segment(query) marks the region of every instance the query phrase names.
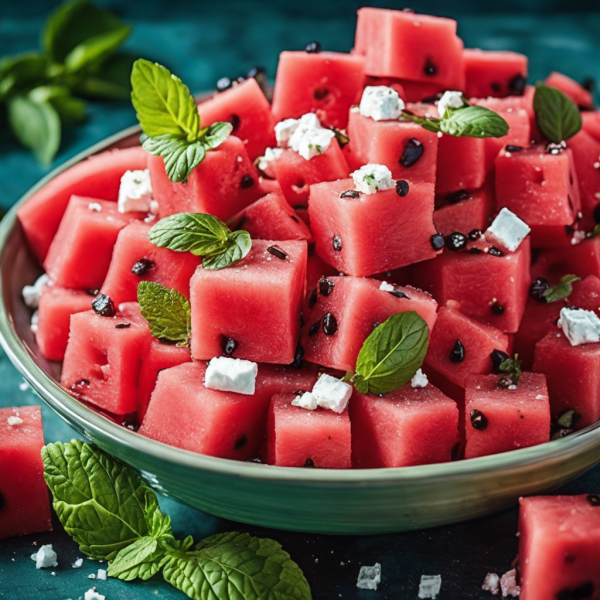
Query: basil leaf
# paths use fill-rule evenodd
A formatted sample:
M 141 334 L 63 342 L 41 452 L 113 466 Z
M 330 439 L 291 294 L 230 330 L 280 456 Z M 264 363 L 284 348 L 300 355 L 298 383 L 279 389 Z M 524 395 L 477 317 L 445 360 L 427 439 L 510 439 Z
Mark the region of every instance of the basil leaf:
M 58 114 L 49 101 L 35 102 L 26 96 L 17 95 L 9 97 L 8 106 L 8 118 L 11 129 L 22 145 L 32 150 L 39 161 L 45 165 L 51 163 L 59 148 L 61 139 L 61 122 Z
M 179 78 L 172 74 L 163 66 L 143 59 L 139 59 L 134 63 L 131 75 L 132 93 L 132 101 L 142 129 L 149 137 L 167 135 L 177 136 L 187 138 L 191 141 L 197 140 L 200 128 L 200 120 L 196 104 L 188 88 Z
M 71 73 L 75 73 L 106 58 L 115 52 L 129 36 L 131 32 L 131 26 L 123 25 L 114 29 L 101 33 L 95 35 L 79 43 L 65 58 L 64 62 L 66 70 Z
M 537 124 L 542 134 L 551 142 L 558 143 L 569 139 L 579 132 L 582 127 L 582 121 L 579 109 L 563 92 L 555 88 L 538 83 L 536 87 L 533 104 Z
M 75 440 L 70 443 L 47 444 L 42 450 L 45 480 L 53 496 L 53 506 L 64 529 L 79 545 L 82 552 L 95 559 L 113 560 L 122 549 L 149 534 L 149 523 L 163 519 L 155 494 L 146 486 L 134 470 L 91 445 Z
M 445 134 L 457 137 L 463 137 L 486 138 L 493 137 L 497 138 L 502 137 L 508 133 L 509 129 L 508 123 L 499 115 L 493 111 L 481 106 L 465 106 L 467 107 L 453 110 L 439 121 L 439 129 Z
M 573 283 L 581 280 L 581 278 L 573 274 L 569 274 L 562 277 L 556 286 L 547 288 L 542 295 L 546 300 L 549 303 L 567 298 L 573 292 Z
M 56 85 L 43 85 L 32 89 L 29 93 L 29 98 L 38 103 L 47 101 L 51 103 L 59 115 L 62 121 L 68 123 L 75 123 L 84 119 L 86 114 L 86 103 L 82 100 L 71 95 L 70 90 L 64 86 Z
M 71 86 L 74 91 L 85 97 L 112 100 L 131 100 L 131 83 L 130 79 L 132 67 L 137 57 L 127 54 L 120 54 L 111 57 L 104 61 L 98 67 L 87 69 L 84 75 L 75 78 Z
M 429 333 L 427 323 L 415 312 L 411 311 L 393 315 L 375 329 L 365 341 L 358 355 L 354 380 L 354 385 L 359 392 L 364 393 L 384 394 L 396 390 L 411 380 L 422 364 L 428 347 L 429 339 Z
M 195 551 L 186 552 L 175 550 L 169 553 L 162 570 L 165 580 L 194 600 L 231 600 L 239 598 L 246 600 L 311 600 L 312 596 L 308 583 L 299 567 L 275 540 L 256 538 L 244 533 L 233 533 L 215 534 L 197 545 Z
M 0 99 L 7 94 L 18 89 L 27 88 L 34 84 L 45 81 L 48 77 L 48 59 L 40 53 L 30 52 L 4 58 L 0 60 Z
M 144 536 L 120 551 L 114 560 L 108 567 L 108 575 L 124 581 L 131 581 L 135 579 L 147 580 L 159 572 L 161 565 L 161 560 L 165 553 L 165 548 L 159 540 L 151 536 Z
M 196 141 L 191 143 L 180 137 L 170 134 L 166 134 L 147 138 L 142 145 L 143 149 L 154 155 L 158 155 L 164 157 L 165 170 L 167 175 L 172 182 L 186 182 L 193 169 L 200 164 L 205 157 L 206 153 L 205 145 L 203 141 Z
M 203 138 L 203 141 L 207 149 L 213 149 L 217 147 L 229 136 L 233 129 L 232 124 L 227 122 L 218 122 L 209 126 Z
M 251 236 L 247 231 L 239 230 L 229 234 L 226 249 L 222 252 L 218 254 L 213 254 L 203 257 L 202 263 L 202 267 L 207 270 L 218 270 L 229 266 L 237 262 L 246 256 L 250 251 L 252 244 Z
M 154 282 L 143 281 L 138 284 L 137 297 L 142 316 L 148 322 L 151 334 L 158 339 L 177 343 L 181 345 L 187 345 L 191 331 L 191 314 L 189 302 L 186 297 L 177 291 Z
M 522 370 L 521 366 L 522 362 L 518 357 L 518 354 L 515 354 L 513 358 L 509 358 L 503 361 L 498 367 L 501 372 L 506 373 L 511 376 L 514 385 L 517 385 L 519 381 L 522 374 Z

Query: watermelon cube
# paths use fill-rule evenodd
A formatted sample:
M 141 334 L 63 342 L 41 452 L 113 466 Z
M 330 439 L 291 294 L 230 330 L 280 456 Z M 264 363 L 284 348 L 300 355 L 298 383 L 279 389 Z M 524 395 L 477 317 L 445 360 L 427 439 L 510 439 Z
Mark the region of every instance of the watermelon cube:
M 596 140 L 600 142 L 600 113 L 599 109 L 594 111 L 585 111 L 581 113 L 582 120 L 583 124 L 583 130 Z
M 116 305 L 137 300 L 137 287 L 140 281 L 152 281 L 176 290 L 189 298 L 189 282 L 196 268 L 201 262 L 199 258 L 189 253 L 180 253 L 164 248 L 158 248 L 151 243 L 147 235 L 152 225 L 141 221 L 135 221 L 120 231 L 116 242 L 109 269 L 101 289 L 102 293 L 109 296 Z
M 416 311 L 425 321 L 432 331 L 436 318 L 437 304 L 430 295 L 414 288 L 395 286 L 368 278 L 344 276 L 323 278 L 316 284 L 316 301 L 311 311 L 304 315 L 305 319 L 301 342 L 305 352 L 304 357 L 308 361 L 343 371 L 354 370 L 356 366 L 356 359 L 365 340 L 377 325 L 382 323 L 392 315 L 408 311 Z
M 600 588 L 600 573 L 597 568 L 600 558 L 600 497 L 595 494 L 572 496 L 539 496 L 520 499 L 519 532 L 520 600 L 597 599 Z
M 474 98 L 501 97 L 516 95 L 520 95 L 524 93 L 528 71 L 528 60 L 525 55 L 513 52 L 491 51 L 486 51 L 478 49 L 465 49 L 463 53 L 466 79 L 465 88 L 467 97 Z
M 316 300 L 316 287 L 318 282 L 321 278 L 334 275 L 338 275 L 338 271 L 333 267 L 321 259 L 316 253 L 313 245 L 308 248 L 306 288 L 310 299 L 311 294 L 314 295 L 314 300 L 311 302 L 313 306 Z
M 191 301 L 192 323 L 191 350 L 194 359 L 208 360 L 223 354 L 225 345 L 229 339 L 236 345 L 232 356 L 253 361 L 281 364 L 291 364 L 294 360 L 300 326 L 300 311 L 305 291 L 307 242 L 294 240 L 273 242 L 255 239 L 249 254 L 244 259 L 225 269 L 219 270 L 206 270 L 199 266 L 191 281 Z
M 109 268 L 113 251 L 119 232 L 129 223 L 137 217 L 143 217 L 141 213 L 118 213 L 116 202 L 104 201 L 86 197 L 72 196 L 60 226 L 48 252 L 44 265 L 49 277 L 59 286 L 79 289 L 96 290 L 101 287 Z
M 445 91 L 450 87 L 442 83 L 425 82 L 421 81 L 415 81 L 400 79 L 398 81 L 404 91 L 407 102 L 431 102 L 437 100 L 441 95 Z M 456 89 L 452 87 L 451 89 Z
M 593 98 L 591 92 L 569 77 L 559 72 L 552 72 L 547 78 L 544 83 L 561 91 L 571 99 L 580 109 L 587 110 L 593 108 Z
M 482 187 L 486 177 L 486 151 L 485 140 L 481 138 L 465 137 L 457 137 L 444 135 L 439 139 L 436 178 L 436 194 L 447 194 L 463 190 L 474 190 Z
M 343 192 L 355 189 L 353 179 L 343 179 L 338 181 L 312 185 L 309 202 L 309 214 L 317 252 L 324 260 L 344 273 L 359 276 L 370 275 L 436 257 L 437 251 L 432 245 L 432 237 L 436 232 L 433 224 L 434 190 L 432 184 L 411 181 L 408 185 L 408 192 L 402 197 L 394 188 L 367 195 L 359 193 L 358 197 L 342 196 Z
M 0 408 L 0 540 L 15 536 L 52 531 L 52 523 L 48 491 L 43 475 L 43 467 L 41 452 L 44 442 L 41 410 L 38 406 Z
M 412 387 L 410 383 L 403 387 L 382 397 L 361 394 L 355 391 L 350 403 L 350 414 L 352 426 L 352 444 L 353 466 L 359 468 L 397 467 L 448 462 L 453 459 L 453 454 L 459 441 L 458 423 L 459 413 L 456 403 L 431 384 L 424 387 Z
M 291 404 L 296 394 L 280 394 L 273 397 L 269 411 L 267 428 L 268 462 L 273 465 L 292 467 L 308 467 L 342 469 L 351 467 L 351 425 L 347 408 L 342 414 L 323 409 L 309 410 Z
M 272 110 L 277 121 L 289 118 L 299 118 L 306 113 L 315 112 L 324 126 L 343 129 L 347 126 L 349 107 L 358 101 L 363 88 L 365 60 L 361 55 L 332 52 L 309 53 L 302 51 L 285 51 L 280 54 L 273 96 Z
M 233 127 L 232 134 L 243 142 L 250 160 L 254 161 L 258 157 L 263 155 L 266 148 L 275 145 L 275 136 L 274 132 L 275 120 L 272 114 L 270 105 L 255 78 L 251 77 L 227 90 L 223 91 L 198 106 L 202 127 L 207 127 L 216 122 L 230 122 Z
M 465 458 L 473 458 L 531 446 L 550 441 L 550 408 L 545 375 L 523 372 L 516 387 L 507 376 L 491 375 L 477 375 L 468 379 L 465 391 L 465 436 L 466 440 Z
M 128 170 L 144 170 L 147 166 L 147 154 L 140 146 L 103 152 L 76 164 L 59 174 L 33 194 L 24 205 L 19 208 L 18 217 L 29 246 L 38 260 L 43 262 L 72 196 L 94 197 L 104 200 L 117 200 L 122 175 Z
M 541 251 L 532 266 L 532 277 L 544 277 L 554 284 L 564 275 L 574 274 L 582 278 L 592 275 L 600 277 L 600 237 L 596 236 L 566 248 Z

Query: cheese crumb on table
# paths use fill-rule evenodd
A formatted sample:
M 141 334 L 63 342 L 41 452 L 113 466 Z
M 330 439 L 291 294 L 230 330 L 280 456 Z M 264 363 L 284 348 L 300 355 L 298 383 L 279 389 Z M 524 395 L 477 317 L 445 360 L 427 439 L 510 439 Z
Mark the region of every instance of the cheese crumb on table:
M 516 251 L 522 242 L 531 230 L 527 224 L 510 210 L 506 208 L 502 208 L 486 232 L 485 235 L 486 240 L 490 242 L 495 242 L 512 252 Z
M 520 593 L 520 586 L 516 582 L 516 569 L 512 569 L 505 573 L 500 579 L 500 585 L 503 598 L 504 597 L 518 597 Z
M 376 563 L 372 566 L 362 566 L 360 569 L 356 585 L 357 589 L 376 590 L 381 581 L 381 563 Z
M 84 600 L 106 600 L 105 596 L 97 592 L 96 588 L 95 587 L 86 591 L 84 596 Z
M 76 561 L 72 564 L 72 568 L 74 569 L 77 569 L 83 566 L 83 558 L 80 557 L 75 560 Z
M 422 575 L 420 580 L 418 596 L 421 599 L 430 599 L 432 600 L 436 598 L 440 592 L 442 580 L 441 575 Z
M 376 121 L 387 120 L 394 120 L 400 117 L 405 106 L 397 91 L 387 86 L 367 86 L 364 90 L 361 99 L 359 109 L 362 116 L 371 118 Z
M 377 164 L 368 164 L 350 174 L 354 182 L 356 190 L 365 194 L 373 194 L 380 191 L 395 188 L 395 182 L 392 178 L 391 172 L 386 166 Z
M 247 360 L 225 357 L 215 357 L 210 361 L 206 370 L 205 379 L 205 386 L 208 388 L 223 391 L 228 391 L 246 395 L 253 395 L 255 391 L 255 384 L 258 371 L 257 363 Z
M 315 410 L 318 406 L 317 402 L 317 398 L 310 392 L 305 392 L 298 395 L 292 400 L 291 404 L 308 410 Z
M 152 189 L 150 176 L 148 168 L 145 170 L 129 170 L 124 173 L 121 179 L 118 197 L 118 211 L 122 213 L 133 212 L 150 212 L 152 199 Z
M 565 335 L 572 346 L 575 346 L 592 343 L 596 343 L 600 341 L 600 320 L 595 312 L 583 309 L 572 309 L 565 307 L 560 310 L 560 317 L 556 325 L 562 329 Z
M 331 410 L 337 413 L 342 413 L 346 408 L 349 400 L 352 394 L 352 386 L 338 379 L 327 374 L 322 374 L 314 385 L 312 392 L 316 399 L 318 406 Z
M 488 591 L 493 595 L 497 595 L 500 591 L 500 577 L 495 573 L 488 573 L 486 576 L 482 585 L 482 590 Z
M 31 555 L 31 559 L 35 561 L 37 569 L 40 569 L 58 566 L 57 558 L 57 554 L 53 549 L 52 544 L 41 546 L 37 552 Z
M 104 569 L 98 569 L 97 575 L 97 579 L 100 580 L 106 580 L 107 578 L 107 571 Z

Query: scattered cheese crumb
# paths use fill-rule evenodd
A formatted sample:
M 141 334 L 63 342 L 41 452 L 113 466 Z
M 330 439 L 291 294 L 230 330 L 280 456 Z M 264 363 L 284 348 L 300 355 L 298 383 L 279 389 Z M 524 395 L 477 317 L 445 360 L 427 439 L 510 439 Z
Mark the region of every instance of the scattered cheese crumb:
M 317 398 L 310 392 L 305 392 L 297 396 L 292 400 L 291 404 L 308 410 L 315 410 L 318 406 L 317 402 Z
M 25 381 L 23 380 L 19 385 L 19 389 L 22 391 L 27 391 L 28 387 L 29 389 L 29 384 Z
M 565 307 L 560 310 L 560 317 L 557 323 L 558 327 L 562 329 L 565 335 L 572 346 L 576 346 L 591 343 L 596 343 L 600 341 L 600 320 L 594 311 L 582 309 L 573 309 Z
M 104 569 L 99 569 L 97 573 L 97 579 L 100 580 L 106 580 L 107 578 L 107 571 Z
M 275 126 L 275 134 L 278 146 L 282 148 L 287 148 L 289 140 L 297 128 L 299 123 L 297 119 L 290 118 L 279 122 Z
M 12 416 L 8 417 L 7 422 L 9 426 L 17 426 L 22 425 L 24 421 L 20 417 L 16 416 Z
M 234 392 L 247 395 L 253 395 L 255 391 L 255 384 L 258 371 L 257 363 L 246 360 L 226 357 L 215 357 L 210 361 L 206 370 L 205 379 L 205 386 L 211 389 Z
M 503 597 L 518 597 L 520 593 L 520 586 L 516 582 L 516 569 L 512 569 L 503 575 L 500 580 L 500 585 Z
M 275 178 L 275 173 L 273 169 L 273 162 L 279 158 L 283 152 L 283 148 L 271 148 L 267 147 L 265 151 L 264 155 L 258 158 L 257 162 L 257 166 L 259 170 L 269 177 Z
M 419 368 L 411 380 L 411 387 L 416 388 L 422 388 L 427 387 L 428 383 L 429 383 L 427 375 L 423 372 L 421 368 Z
M 360 569 L 356 585 L 358 589 L 376 590 L 381 581 L 381 564 L 376 562 L 374 566 L 362 566 Z
M 440 575 L 422 575 L 420 582 L 418 596 L 421 599 L 435 599 L 440 592 L 442 580 Z
M 100 212 L 102 211 L 102 207 L 99 203 L 95 202 L 92 202 L 88 204 L 88 209 L 93 212 Z
M 392 292 L 395 291 L 395 287 L 383 280 L 379 288 L 380 290 L 388 292 Z
M 371 118 L 376 121 L 398 119 L 406 105 L 399 96 L 397 91 L 392 88 L 385 86 L 367 86 L 364 90 L 361 99 L 359 109 L 362 116 Z
M 379 191 L 395 188 L 395 183 L 392 177 L 391 171 L 386 166 L 377 164 L 366 164 L 351 174 L 357 191 L 367 194 L 373 194 Z
M 488 591 L 493 595 L 497 595 L 500 591 L 500 577 L 495 573 L 488 573 L 486 576 L 482 585 L 482 590 Z
M 83 566 L 83 558 L 80 557 L 75 560 L 76 561 L 72 564 L 72 568 L 74 569 L 77 569 Z
M 572 237 L 571 240 L 571 245 L 576 245 L 580 243 L 584 240 L 586 239 L 586 234 L 583 230 L 579 230 L 574 232 Z
M 297 126 L 288 141 L 288 145 L 301 156 L 307 160 L 325 152 L 336 135 L 332 130 L 322 127 L 318 118 L 314 113 L 307 113 L 298 120 Z
M 337 413 L 342 413 L 346 408 L 349 400 L 352 394 L 352 386 L 338 379 L 327 374 L 322 374 L 313 387 L 312 393 L 316 398 L 318 406 L 331 410 Z
M 445 91 L 440 99 L 437 104 L 438 108 L 439 115 L 443 118 L 448 108 L 457 109 L 462 108 L 465 104 L 464 98 L 462 92 L 458 91 Z
M 38 569 L 53 567 L 59 566 L 58 565 L 56 552 L 53 549 L 52 544 L 41 546 L 37 552 L 31 555 L 31 559 L 35 561 L 37 570 Z
M 53 283 L 45 272 L 39 277 L 36 280 L 33 284 L 24 286 L 22 290 L 22 296 L 25 304 L 28 308 L 37 309 L 39 304 L 39 300 L 43 289 L 46 286 L 52 286 Z
M 149 212 L 152 199 L 152 189 L 149 169 L 143 170 L 129 170 L 124 173 L 121 179 L 118 197 L 118 211 L 122 213 L 133 212 Z
M 88 579 L 92 579 L 94 580 L 96 579 L 96 575 L 95 573 L 91 573 L 88 575 Z
M 84 596 L 84 600 L 106 600 L 105 596 L 97 592 L 96 588 L 95 587 L 86 591 Z
M 32 313 L 31 317 L 30 328 L 33 334 L 37 334 L 38 330 L 39 320 L 39 312 L 40 311 L 36 310 Z
M 531 230 L 527 224 L 511 211 L 506 208 L 502 208 L 486 232 L 485 237 L 488 242 L 495 242 L 512 252 L 516 251 L 522 242 Z

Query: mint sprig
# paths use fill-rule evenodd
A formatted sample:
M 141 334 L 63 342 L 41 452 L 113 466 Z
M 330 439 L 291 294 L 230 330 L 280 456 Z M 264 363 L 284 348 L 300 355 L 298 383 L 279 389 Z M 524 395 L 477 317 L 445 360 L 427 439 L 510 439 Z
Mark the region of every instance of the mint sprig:
M 219 122 L 202 129 L 199 114 L 193 97 L 188 87 L 176 76 L 163 66 L 140 58 L 135 62 L 131 73 L 132 101 L 138 120 L 147 139 L 143 142 L 142 147 L 151 154 L 163 157 L 167 175 L 172 182 L 186 182 L 190 174 L 205 158 L 206 151 L 218 147 L 232 131 L 232 124 Z
M 190 252 L 195 255 L 203 257 L 202 262 L 203 269 L 216 270 L 230 266 L 245 257 L 251 249 L 252 241 L 248 232 L 242 230 L 232 232 L 224 222 L 214 216 L 203 213 L 179 213 L 162 219 L 151 228 L 148 234 L 149 239 L 155 246 L 169 249 L 180 252 Z
M 79 545 L 81 551 L 94 559 L 109 560 L 107 575 L 126 581 L 137 579 L 146 580 L 162 571 L 165 580 L 194 600 L 229 600 L 233 598 L 287 600 L 312 600 L 310 588 L 300 568 L 276 541 L 238 532 L 220 533 L 209 537 L 196 544 L 190 536 L 180 541 L 174 538 L 169 517 L 163 514 L 153 491 L 146 487 L 139 476 L 132 468 L 91 445 L 76 440 L 70 443 L 49 444 L 43 448 L 44 476 L 53 497 L 53 505 L 65 530 Z
M 541 132 L 550 142 L 560 143 L 569 139 L 582 129 L 582 118 L 578 108 L 561 90 L 537 82 L 533 103 L 536 121 Z
M 505 373 L 510 376 L 514 385 L 518 384 L 523 371 L 521 367 L 522 361 L 518 358 L 519 354 L 515 354 L 513 358 L 508 358 L 501 363 L 498 368 L 502 373 Z
M 573 283 L 581 280 L 581 278 L 573 274 L 569 274 L 562 277 L 557 285 L 553 287 L 549 287 L 544 291 L 542 295 L 548 303 L 554 302 L 565 299 L 573 292 Z

